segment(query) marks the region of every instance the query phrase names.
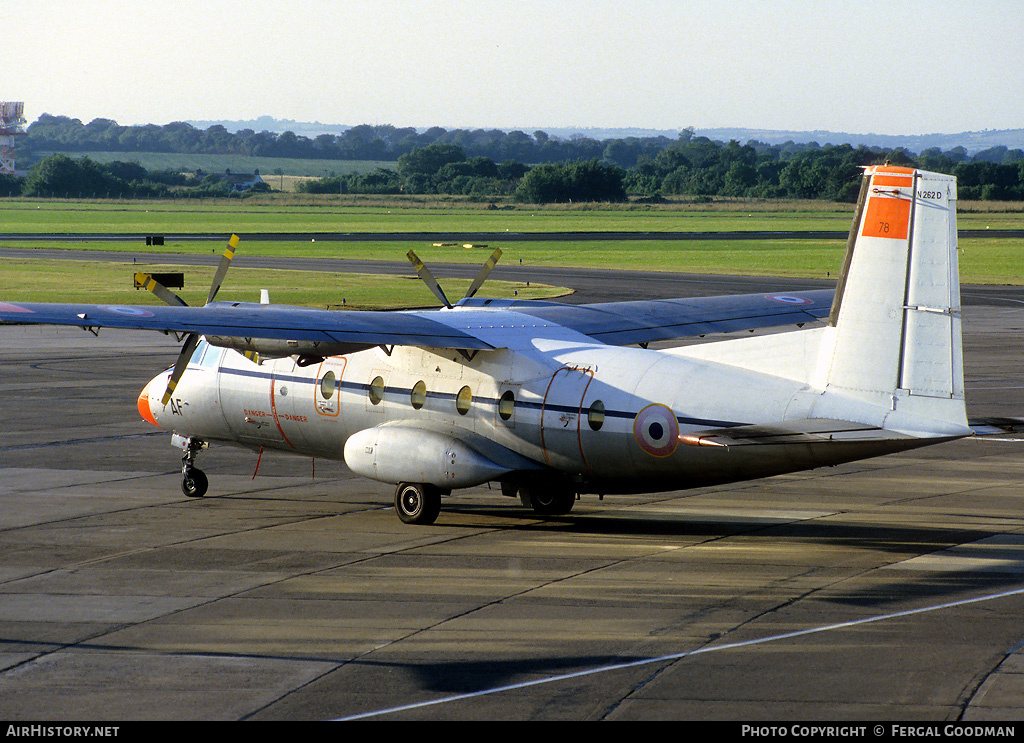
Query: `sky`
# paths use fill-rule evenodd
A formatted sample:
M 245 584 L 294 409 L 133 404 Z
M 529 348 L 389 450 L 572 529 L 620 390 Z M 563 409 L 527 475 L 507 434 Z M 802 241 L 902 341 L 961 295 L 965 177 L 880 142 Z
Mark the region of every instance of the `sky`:
M 328 124 L 523 129 L 574 127 L 674 129 L 730 127 L 891 134 L 917 134 L 1024 128 L 1024 0 L 817 0 L 813 2 L 687 0 L 406 1 L 148 0 L 0 0 L 5 25 L 0 100 L 23 100 L 29 122 L 44 113 L 90 120 L 101 116 L 125 125 L 191 120 L 252 119 L 262 115 Z

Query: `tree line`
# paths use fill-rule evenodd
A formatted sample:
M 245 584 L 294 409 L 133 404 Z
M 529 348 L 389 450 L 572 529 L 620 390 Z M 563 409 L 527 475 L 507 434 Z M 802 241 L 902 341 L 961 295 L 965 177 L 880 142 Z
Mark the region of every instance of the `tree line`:
M 471 155 L 455 144 L 431 144 L 400 155 L 395 167 L 305 181 L 298 190 L 308 193 L 463 195 L 478 199 L 508 198 L 526 203 L 621 201 L 632 198 L 650 201 L 679 196 L 701 200 L 716 197 L 824 199 L 851 203 L 858 196 L 861 167 L 887 162 L 956 175 L 961 200 L 1024 200 L 1024 158 L 999 163 L 967 158 L 966 152 L 927 150 L 918 156 L 906 151 L 850 146 L 809 146 L 792 153 L 782 146 L 714 142 L 704 137 L 688 137 L 654 154 L 644 156 L 630 169 L 599 158 L 529 165 L 511 159 L 498 162 L 485 156 Z M 76 159 L 66 154 L 56 154 L 42 159 L 25 178 L 0 176 L 0 195 L 87 197 L 198 197 L 231 195 L 221 177 L 202 173 L 149 172 L 137 163 L 117 162 L 102 165 L 86 157 Z
M 281 133 L 244 129 L 232 133 L 220 124 L 202 130 L 184 121 L 161 125 L 122 126 L 110 119 L 97 118 L 84 125 L 80 119 L 44 114 L 27 128 L 27 135 L 19 140 L 19 150 L 31 158 L 34 153 L 102 151 L 111 152 L 168 152 L 186 154 L 220 154 L 308 159 L 397 161 L 402 156 L 432 144 L 458 146 L 467 157 L 486 157 L 497 163 L 508 161 L 535 164 L 599 159 L 627 170 L 651 160 L 664 150 L 700 140 L 690 128 L 682 130 L 677 137 L 633 137 L 598 140 L 582 136 L 561 140 L 539 130 L 529 134 L 519 130 L 430 128 L 424 131 L 387 125 L 359 125 L 340 133 L 308 137 L 289 131 Z M 1024 150 L 993 147 L 969 157 L 965 149 L 956 147 L 945 154 L 955 161 L 988 162 L 1007 165 L 1024 159 Z M 759 154 L 769 152 L 777 159 L 787 160 L 805 151 L 823 149 L 817 143 L 788 143 L 777 145 L 749 142 Z
M 226 197 L 232 195 L 230 186 L 224 183 L 222 176 L 203 172 L 185 173 L 170 171 L 149 171 L 136 162 L 117 161 L 101 164 L 88 157 L 74 158 L 66 154 L 58 153 L 45 158 L 35 165 L 26 177 L 0 174 L 0 196 L 16 196 L 74 198 L 155 198 L 176 197 L 187 198 Z M 259 190 L 269 191 L 270 187 L 263 183 Z
M 563 140 L 551 137 L 541 130 L 529 135 L 521 131 L 448 129 L 433 127 L 421 132 L 411 127 L 400 128 L 390 125 L 359 125 L 340 133 L 307 137 L 288 131 L 281 133 L 248 129 L 232 132 L 219 124 L 201 130 L 186 122 L 174 122 L 164 125 L 123 126 L 112 120 L 97 118 L 84 125 L 80 119 L 44 114 L 27 128 L 27 134 L 19 143 L 19 149 L 26 153 L 106 151 L 111 152 L 169 152 L 187 154 L 221 154 L 308 159 L 397 161 L 403 155 L 432 144 L 447 144 L 459 147 L 469 156 L 487 157 L 499 163 L 506 160 L 534 163 L 606 158 L 608 143 L 584 137 Z M 666 136 L 636 141 L 628 150 L 653 153 L 675 141 Z M 619 162 L 620 166 L 628 166 L 629 162 Z
M 918 156 L 906 151 L 850 146 L 810 146 L 793 153 L 782 146 L 714 142 L 704 137 L 691 137 L 653 155 L 642 156 L 635 166 L 627 169 L 602 159 L 527 165 L 510 160 L 497 164 L 485 156 L 469 156 L 458 146 L 437 144 L 417 149 L 400 157 L 396 169 L 379 169 L 373 173 L 331 177 L 301 184 L 301 190 L 311 193 L 457 194 L 484 197 L 509 197 L 526 203 L 552 203 L 580 201 L 623 201 L 630 197 L 655 201 L 669 196 L 821 199 L 845 202 L 856 201 L 863 167 L 887 162 L 957 175 L 961 200 L 1024 200 L 1024 158 L 1001 163 L 968 159 L 965 152 L 928 150 Z
M 700 195 L 757 198 L 817 198 L 846 202 L 855 201 L 859 188 L 861 168 L 886 162 L 955 175 L 958 179 L 959 198 L 966 200 L 1024 200 L 1024 153 L 1004 152 L 1000 162 L 968 157 L 963 147 L 943 152 L 934 147 L 916 155 L 903 149 L 889 150 L 850 145 L 820 146 L 813 143 L 798 150 L 752 142 L 742 145 L 734 141 L 725 144 L 695 137 L 642 160 L 623 176 L 627 193 L 634 195 Z

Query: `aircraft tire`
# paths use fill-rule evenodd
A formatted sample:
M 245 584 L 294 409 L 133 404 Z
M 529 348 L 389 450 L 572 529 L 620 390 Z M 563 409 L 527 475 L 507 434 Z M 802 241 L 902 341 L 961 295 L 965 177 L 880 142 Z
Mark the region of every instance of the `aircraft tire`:
M 198 469 L 190 468 L 183 476 L 181 485 L 184 495 L 196 498 L 204 496 L 208 489 L 208 479 L 204 472 Z
M 520 495 L 524 505 L 528 503 L 537 514 L 545 516 L 562 515 L 569 513 L 574 505 L 576 498 L 575 493 L 570 489 L 554 486 L 532 486 L 521 486 Z
M 394 507 L 401 521 L 407 524 L 418 525 L 429 525 L 435 522 L 439 514 L 441 505 L 441 494 L 439 489 L 429 484 L 409 483 L 398 483 L 395 494 Z

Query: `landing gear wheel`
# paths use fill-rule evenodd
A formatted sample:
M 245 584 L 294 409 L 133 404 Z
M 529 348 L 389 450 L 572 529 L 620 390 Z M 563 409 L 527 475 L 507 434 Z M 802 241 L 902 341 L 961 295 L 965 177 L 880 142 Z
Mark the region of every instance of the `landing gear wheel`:
M 194 466 L 195 460 L 198 453 L 208 445 L 199 438 L 190 437 L 186 441 L 184 448 L 184 454 L 182 458 L 182 492 L 189 497 L 203 497 L 208 489 L 208 480 L 205 474 Z
M 529 505 L 539 515 L 548 516 L 569 514 L 575 502 L 576 496 L 571 489 L 555 486 L 522 486 L 520 490 L 520 497 L 524 505 Z
M 188 468 L 183 472 L 182 485 L 182 492 L 189 497 L 203 497 L 208 489 L 208 479 L 204 472 L 195 468 Z
M 440 512 L 441 500 L 440 490 L 434 486 L 428 484 L 408 483 L 399 483 L 396 490 L 394 504 L 395 509 L 401 521 L 407 524 L 422 525 L 428 525 L 434 523 Z

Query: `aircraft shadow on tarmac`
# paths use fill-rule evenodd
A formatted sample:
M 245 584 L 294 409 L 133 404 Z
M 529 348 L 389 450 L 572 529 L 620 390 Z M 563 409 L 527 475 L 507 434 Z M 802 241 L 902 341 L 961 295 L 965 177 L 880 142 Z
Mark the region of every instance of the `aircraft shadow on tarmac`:
M 765 538 L 854 548 L 874 552 L 890 553 L 908 559 L 956 547 L 959 557 L 969 560 L 973 555 L 984 560 L 992 555 L 982 550 L 972 550 L 970 544 L 999 536 L 1003 532 L 972 529 L 933 528 L 802 520 L 785 523 L 771 523 L 728 518 L 689 520 L 677 516 L 657 519 L 610 515 L 568 515 L 539 521 L 533 511 L 486 508 L 460 505 L 445 510 L 465 517 L 484 516 L 522 522 L 512 526 L 517 530 L 546 533 L 559 532 L 581 535 L 598 535 L 723 538 L 740 535 L 759 535 Z M 973 591 L 1001 589 L 1024 585 L 1024 559 L 1010 558 L 993 570 L 977 569 L 903 570 L 891 579 L 876 571 L 874 579 L 851 591 L 837 585 L 820 594 L 820 600 L 867 607 L 919 599 L 951 599 Z M 445 527 L 476 529 L 495 525 L 470 519 L 443 523 Z
M 462 694 L 489 690 L 539 675 L 561 675 L 606 666 L 643 662 L 650 659 L 641 656 L 607 655 L 574 655 L 569 656 L 526 657 L 508 660 L 457 661 L 428 663 L 404 663 L 357 660 L 353 664 L 388 669 L 393 668 L 407 671 L 415 676 L 423 690 L 447 694 Z
M 503 660 L 457 661 L 426 663 L 381 661 L 321 656 L 316 660 L 335 663 L 342 667 L 358 666 L 388 670 L 403 670 L 415 676 L 422 690 L 447 694 L 463 694 L 489 690 L 538 675 L 552 675 L 567 674 L 605 666 L 625 665 L 650 661 L 649 657 L 633 655 L 570 655 L 561 656 L 540 656 Z M 212 657 L 261 660 L 274 659 L 286 661 L 308 662 L 310 657 L 305 655 L 229 652 L 194 652 L 189 654 Z M 76 648 L 100 652 L 115 652 L 119 653 L 148 652 L 147 648 L 131 645 L 85 641 L 75 644 Z M 26 651 L 50 650 L 54 645 L 41 641 L 28 641 L 0 637 L 0 644 Z

